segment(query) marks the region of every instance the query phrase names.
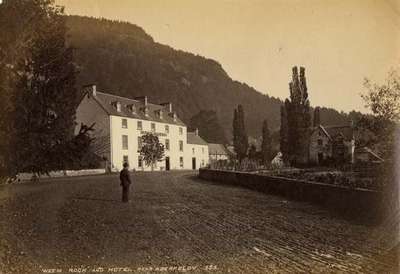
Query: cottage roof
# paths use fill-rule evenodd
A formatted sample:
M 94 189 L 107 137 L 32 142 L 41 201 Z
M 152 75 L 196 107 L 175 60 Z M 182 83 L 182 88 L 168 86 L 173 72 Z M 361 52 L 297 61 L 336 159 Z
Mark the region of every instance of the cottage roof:
M 188 144 L 203 145 L 208 145 L 208 143 L 198 135 L 194 132 L 187 132 L 187 142 Z
M 319 129 L 330 139 L 334 139 L 340 136 L 344 138 L 347 141 L 351 141 L 353 138 L 353 128 L 350 126 L 345 125 L 333 126 L 327 126 L 319 125 L 318 127 L 314 128 L 314 130 Z
M 213 143 L 209 143 L 208 145 L 209 149 L 209 154 L 212 155 L 229 155 L 231 154 L 227 148 L 224 145 L 220 144 Z
M 166 106 L 149 103 L 146 105 L 142 101 L 105 93 L 96 91 L 96 95 L 91 96 L 93 99 L 100 104 L 107 114 L 112 115 L 138 119 L 145 120 L 153 121 L 163 123 L 173 124 L 185 126 L 185 125 L 177 116 L 174 122 L 174 119 L 172 113 L 171 114 Z M 121 105 L 120 111 L 113 105 L 118 101 Z M 161 109 L 164 113 L 160 118 L 159 112 Z M 148 110 L 146 117 L 144 110 L 145 106 Z M 129 108 L 134 105 L 135 111 Z
M 341 136 L 347 141 L 351 141 L 353 138 L 353 129 L 351 126 L 343 125 L 341 126 L 326 126 L 324 127 L 327 132 L 331 138 L 335 138 L 339 136 Z

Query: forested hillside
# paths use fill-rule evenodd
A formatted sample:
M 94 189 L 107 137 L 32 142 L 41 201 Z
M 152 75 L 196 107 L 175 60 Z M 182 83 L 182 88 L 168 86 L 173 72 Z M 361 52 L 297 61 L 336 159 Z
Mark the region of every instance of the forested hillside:
M 141 28 L 129 23 L 75 16 L 69 16 L 67 21 L 69 29 L 69 41 L 75 49 L 75 59 L 80 72 L 78 76 L 78 85 L 96 83 L 100 91 L 106 92 L 128 97 L 147 95 L 152 103 L 171 101 L 178 114 L 186 123 L 201 110 L 211 110 L 215 111 L 227 137 L 231 137 L 233 110 L 239 103 L 244 106 L 246 126 L 250 135 L 258 137 L 261 133 L 262 121 L 267 118 L 271 129 L 275 131 L 279 128 L 281 100 L 262 94 L 245 84 L 232 80 L 219 63 L 211 59 L 174 49 L 168 46 L 157 43 Z M 334 110 L 322 108 L 321 113 L 322 123 L 335 124 L 347 123 L 348 119 L 346 115 L 341 114 Z M 288 71 L 288 83 L 290 79 L 290 71 Z M 312 90 L 309 90 L 312 103 Z M 312 81 L 311 74 L 308 80 Z

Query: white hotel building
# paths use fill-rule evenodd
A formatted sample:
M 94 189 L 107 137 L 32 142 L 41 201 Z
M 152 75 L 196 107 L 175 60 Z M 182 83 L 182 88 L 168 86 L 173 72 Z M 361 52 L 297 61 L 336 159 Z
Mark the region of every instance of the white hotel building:
M 146 166 L 140 157 L 141 135 L 150 132 L 158 136 L 165 149 L 165 158 L 156 164 L 155 170 L 186 169 L 197 169 L 207 165 L 209 160 L 208 145 L 196 132 L 187 132 L 187 127 L 177 116 L 173 111 L 171 102 L 158 105 L 149 103 L 146 96 L 131 99 L 109 94 L 98 92 L 95 85 L 84 87 L 84 95 L 76 111 L 77 131 L 82 123 L 88 125 L 95 123 L 93 134 L 95 138 L 94 147 L 97 154 L 107 160 L 112 170 L 121 170 L 124 162 L 128 162 L 131 169 L 140 170 L 151 170 L 151 166 Z

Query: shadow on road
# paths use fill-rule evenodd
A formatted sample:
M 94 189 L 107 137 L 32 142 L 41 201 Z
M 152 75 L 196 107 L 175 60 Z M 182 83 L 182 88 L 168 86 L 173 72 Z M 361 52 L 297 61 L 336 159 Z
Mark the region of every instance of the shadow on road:
M 219 182 L 208 180 L 202 179 L 196 175 L 186 175 L 185 178 L 193 181 L 199 183 L 207 185 L 213 185 L 228 188 L 237 188 L 248 189 L 252 190 L 252 189 L 241 186 L 223 182 Z
M 79 200 L 86 200 L 101 201 L 108 202 L 121 203 L 121 201 L 120 200 L 104 199 L 95 198 L 85 197 L 71 197 L 72 199 Z

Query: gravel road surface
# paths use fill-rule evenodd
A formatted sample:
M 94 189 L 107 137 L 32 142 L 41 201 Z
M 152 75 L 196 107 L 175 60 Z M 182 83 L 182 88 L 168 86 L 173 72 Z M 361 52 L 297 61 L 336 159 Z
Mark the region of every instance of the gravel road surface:
M 37 183 L 28 183 L 0 186 L 0 273 L 249 273 L 387 273 L 393 271 L 394 258 L 385 255 L 386 242 L 380 227 L 371 227 L 350 222 L 333 216 L 327 211 L 311 204 L 289 201 L 281 197 L 268 195 L 245 189 L 199 180 L 194 172 L 157 172 L 151 173 L 137 172 L 132 175 L 131 202 L 127 204 L 120 203 L 121 193 L 117 175 L 103 175 L 71 178 L 47 179 Z

